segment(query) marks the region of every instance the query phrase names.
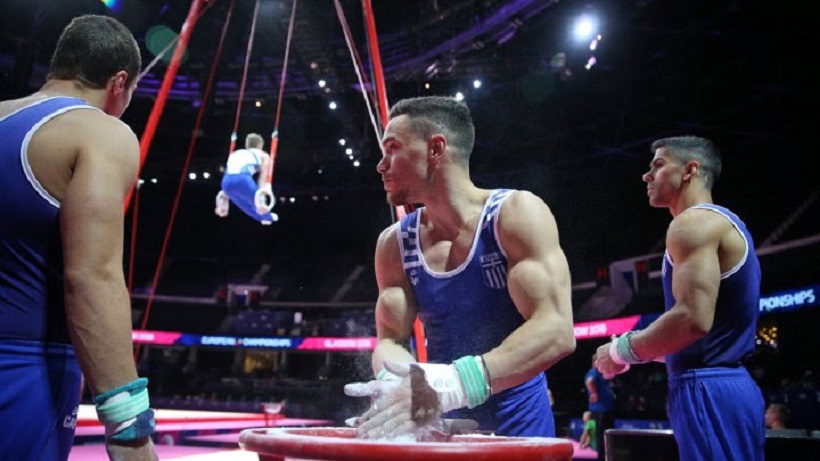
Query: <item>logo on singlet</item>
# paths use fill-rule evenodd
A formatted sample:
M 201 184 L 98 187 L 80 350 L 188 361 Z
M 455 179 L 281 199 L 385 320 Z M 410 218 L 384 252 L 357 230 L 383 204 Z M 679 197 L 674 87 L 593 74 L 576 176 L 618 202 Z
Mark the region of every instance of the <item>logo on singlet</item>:
M 71 415 L 65 416 L 63 423 L 64 428 L 75 430 L 77 424 L 78 408 L 80 407 L 75 407 Z
M 419 279 L 418 274 L 418 270 L 414 269 L 410 271 L 409 275 L 410 283 L 415 287 L 418 283 Z
M 493 252 L 488 254 L 480 255 L 479 260 L 482 268 L 484 281 L 485 285 L 491 288 L 498 289 L 506 288 L 507 284 L 507 268 L 502 256 L 499 252 Z

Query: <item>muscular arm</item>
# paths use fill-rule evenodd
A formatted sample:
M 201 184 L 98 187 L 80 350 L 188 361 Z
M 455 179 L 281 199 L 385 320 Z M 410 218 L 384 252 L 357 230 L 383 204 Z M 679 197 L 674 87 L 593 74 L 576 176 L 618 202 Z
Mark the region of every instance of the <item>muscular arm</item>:
M 416 306 L 409 282 L 402 266 L 399 244 L 396 235 L 395 224 L 383 231 L 377 242 L 375 260 L 375 270 L 379 293 L 376 305 L 376 319 L 377 343 L 372 356 L 372 367 L 376 375 L 382 370 L 384 360 L 403 362 L 415 362 L 415 359 L 403 344 L 410 338 L 416 315 Z
M 69 330 L 81 368 L 94 394 L 98 394 L 137 379 L 133 356 L 131 333 L 131 307 L 125 284 L 122 264 L 124 231 L 122 209 L 124 198 L 135 181 L 138 167 L 138 144 L 135 136 L 124 124 L 101 114 L 84 111 L 89 120 L 71 133 L 66 133 L 76 144 L 77 152 L 71 178 L 62 199 L 60 223 L 64 259 L 65 301 Z
M 674 262 L 672 289 L 676 304 L 645 329 L 630 337 L 630 344 L 637 356 L 646 359 L 667 355 L 681 350 L 707 334 L 711 328 L 713 323 L 721 272 L 718 252 L 721 234 L 725 231 L 728 221 L 716 214 L 706 210 L 690 210 L 677 216 L 670 225 L 667 234 L 666 248 Z
M 270 183 L 270 179 L 268 176 L 271 160 L 271 156 L 260 149 L 259 153 L 261 160 L 260 169 L 257 180 L 257 187 L 260 188 Z
M 519 384 L 546 370 L 575 349 L 575 341 L 572 321 L 570 275 L 567 261 L 559 243 L 557 225 L 549 209 L 539 198 L 528 192 L 521 191 L 511 196 L 502 207 L 499 220 L 499 237 L 508 257 L 508 285 L 510 294 L 518 310 L 526 321 L 497 347 L 483 355 L 494 393 Z

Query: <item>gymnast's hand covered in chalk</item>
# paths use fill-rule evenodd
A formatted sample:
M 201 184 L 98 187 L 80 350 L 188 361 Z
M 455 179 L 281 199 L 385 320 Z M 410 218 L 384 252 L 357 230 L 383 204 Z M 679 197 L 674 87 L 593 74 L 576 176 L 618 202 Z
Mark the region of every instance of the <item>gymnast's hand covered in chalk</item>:
M 385 369 L 379 379 L 365 383 L 353 383 L 345 386 L 345 393 L 350 396 L 370 396 L 372 401 L 372 407 L 360 417 L 348 420 L 348 424 L 358 427 L 357 436 L 364 438 L 393 438 L 409 434 L 419 435 L 419 429 L 429 429 L 447 434 L 477 427 L 477 422 L 464 423 L 451 421 L 446 425 L 441 419 L 442 413 L 470 405 L 468 394 L 457 365 L 412 363 L 385 361 Z M 481 385 L 481 391 L 485 392 L 486 386 Z

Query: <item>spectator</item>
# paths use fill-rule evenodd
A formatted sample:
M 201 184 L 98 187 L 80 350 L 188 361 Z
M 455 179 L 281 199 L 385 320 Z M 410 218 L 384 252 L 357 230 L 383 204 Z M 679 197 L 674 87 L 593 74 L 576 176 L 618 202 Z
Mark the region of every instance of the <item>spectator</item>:
M 596 426 L 596 422 L 591 411 L 584 411 L 582 419 L 584 422 L 584 427 L 579 441 L 579 445 L 581 448 L 585 448 L 589 447 L 599 453 L 599 459 L 601 459 L 600 455 L 604 450 L 598 450 L 598 440 Z
M 594 425 L 593 440 L 589 445 L 598 452 L 598 459 L 602 461 L 605 459 L 604 432 L 608 429 L 614 427 L 614 418 L 615 396 L 611 389 L 610 384 L 597 369 L 594 365 L 596 357 L 594 353 L 591 358 L 591 367 L 586 374 L 584 380 L 585 386 L 588 396 L 588 409 Z
M 772 403 L 765 409 L 765 422 L 767 429 L 786 429 L 787 427 L 786 423 L 789 416 L 789 411 L 786 405 L 778 403 Z

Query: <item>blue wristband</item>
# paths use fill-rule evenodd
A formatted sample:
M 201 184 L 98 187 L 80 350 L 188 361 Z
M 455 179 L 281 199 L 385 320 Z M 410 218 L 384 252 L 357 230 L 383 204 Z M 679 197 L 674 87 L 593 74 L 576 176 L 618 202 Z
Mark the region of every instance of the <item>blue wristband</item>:
M 125 442 L 136 440 L 154 434 L 155 424 L 154 412 L 149 407 L 149 403 L 147 385 L 149 381 L 145 378 L 139 378 L 131 382 L 100 394 L 94 397 L 98 418 L 106 427 L 106 432 L 111 440 Z M 122 396 L 113 400 L 114 396 Z
M 468 402 L 468 408 L 472 409 L 484 403 L 489 396 L 488 391 L 489 388 L 485 378 L 484 372 L 474 356 L 465 356 L 453 362 L 464 386 Z
M 630 331 L 618 337 L 617 344 L 618 351 L 621 358 L 629 364 L 638 364 L 645 363 L 645 361 L 639 358 L 635 353 L 631 346 L 629 339 L 636 331 Z
M 118 432 L 111 436 L 109 439 L 120 442 L 127 442 L 137 440 L 152 435 L 155 430 L 155 420 L 153 410 L 149 409 L 137 414 L 136 420 L 133 424 Z
M 99 420 L 104 424 L 120 423 L 135 417 L 149 408 L 149 404 L 147 388 L 148 379 L 144 378 L 139 378 L 131 382 L 101 394 L 95 396 L 96 409 Z M 112 402 L 110 398 L 127 392 L 130 395 L 126 398 Z

